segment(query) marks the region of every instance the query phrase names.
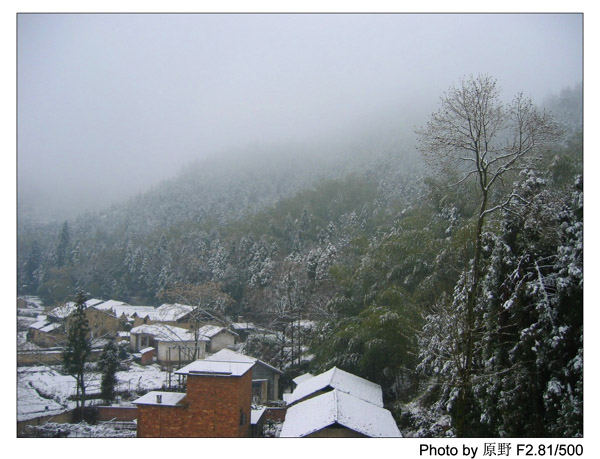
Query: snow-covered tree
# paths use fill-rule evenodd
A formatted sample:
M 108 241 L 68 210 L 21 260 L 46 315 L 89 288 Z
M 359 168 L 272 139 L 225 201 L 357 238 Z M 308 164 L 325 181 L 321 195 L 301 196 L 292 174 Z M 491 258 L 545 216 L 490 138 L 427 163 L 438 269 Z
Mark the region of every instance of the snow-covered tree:
M 81 407 L 82 417 L 85 403 L 85 391 L 86 387 L 85 376 L 85 367 L 91 352 L 91 340 L 89 323 L 85 313 L 85 305 L 86 297 L 82 292 L 77 294 L 75 310 L 70 318 L 65 347 L 62 354 L 63 368 L 66 373 L 72 376 L 76 379 L 77 397 L 77 404 Z

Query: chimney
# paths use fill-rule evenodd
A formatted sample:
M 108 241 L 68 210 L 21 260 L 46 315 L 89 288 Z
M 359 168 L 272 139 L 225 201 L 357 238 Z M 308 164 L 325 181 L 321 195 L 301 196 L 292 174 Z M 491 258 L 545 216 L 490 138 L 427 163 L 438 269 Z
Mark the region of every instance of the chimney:
M 156 403 L 160 404 L 161 402 L 162 404 L 162 394 L 157 394 L 156 397 Z

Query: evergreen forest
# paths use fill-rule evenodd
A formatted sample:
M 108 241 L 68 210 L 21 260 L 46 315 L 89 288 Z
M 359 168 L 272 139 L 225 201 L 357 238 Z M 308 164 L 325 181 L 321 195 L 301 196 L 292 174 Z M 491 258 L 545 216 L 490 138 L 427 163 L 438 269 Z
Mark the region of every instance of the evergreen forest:
M 538 106 L 523 98 L 498 93 L 494 78 L 479 76 L 455 85 L 441 98 L 439 110 L 420 125 L 362 132 L 342 142 L 253 146 L 191 163 L 174 177 L 137 196 L 99 212 L 86 212 L 66 221 L 41 223 L 19 218 L 17 236 L 18 295 L 38 295 L 47 307 L 71 301 L 79 289 L 92 298 L 121 300 L 136 305 L 179 303 L 200 306 L 225 322 L 251 322 L 278 333 L 278 337 L 254 335 L 246 344 L 246 352 L 284 369 L 286 381 L 305 372 L 316 374 L 335 366 L 378 383 L 404 436 L 519 437 L 574 437 L 583 436 L 583 147 L 581 86 L 564 89 Z

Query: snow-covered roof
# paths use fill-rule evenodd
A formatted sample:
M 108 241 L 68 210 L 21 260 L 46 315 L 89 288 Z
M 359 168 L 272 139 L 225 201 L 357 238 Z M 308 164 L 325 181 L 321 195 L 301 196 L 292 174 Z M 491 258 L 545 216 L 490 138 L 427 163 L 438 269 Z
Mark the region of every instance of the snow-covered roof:
M 236 333 L 229 330 L 227 328 L 215 325 L 208 324 L 199 328 L 199 330 L 200 334 L 209 338 L 211 338 L 223 331 L 227 332 L 236 336 L 238 336 Z
M 334 390 L 294 405 L 287 410 L 286 417 L 282 427 L 280 437 L 303 437 L 335 424 L 340 425 L 369 437 L 401 437 L 400 432 L 390 412 L 383 408 L 338 390 Z
M 176 321 L 181 318 L 190 313 L 195 308 L 192 306 L 179 304 L 164 304 L 159 307 L 147 312 L 140 314 L 138 312 L 138 316 L 143 317 L 148 317 L 150 320 L 155 321 L 169 322 Z
M 195 337 L 193 331 L 180 327 L 176 327 L 171 325 L 161 324 L 156 324 L 148 325 L 144 324 L 133 328 L 130 330 L 130 334 L 144 334 L 153 336 L 156 340 L 169 342 L 174 341 L 195 341 Z M 207 341 L 207 339 L 200 335 L 197 341 Z
M 61 324 L 57 323 L 48 323 L 47 325 L 39 329 L 39 330 L 43 332 L 48 333 L 60 328 L 61 326 Z
M 86 301 L 85 302 L 85 306 L 88 307 L 95 307 L 102 303 L 104 303 L 104 300 L 96 299 L 90 299 Z M 111 301 L 113 300 L 108 300 Z
M 49 311 L 48 315 L 61 319 L 66 319 L 71 313 L 75 311 L 76 307 L 76 303 L 72 302 L 68 302 L 64 304 L 56 307 Z
M 52 322 L 48 321 L 45 316 L 38 316 L 38 320 L 30 325 L 29 327 L 40 331 L 46 333 L 48 333 L 61 327 L 61 323 Z
M 267 367 L 273 371 L 282 374 L 280 370 L 254 357 L 232 351 L 225 348 L 207 357 L 206 360 L 225 361 L 232 362 L 259 363 Z
M 139 350 L 139 354 L 141 355 L 146 353 L 148 352 L 155 351 L 155 348 L 153 347 L 146 347 L 146 348 Z
M 50 315 L 60 319 L 65 319 L 69 316 L 75 311 L 76 307 L 76 302 L 68 302 L 64 304 L 54 308 L 48 313 Z M 125 305 L 126 303 L 121 302 L 113 300 L 104 301 L 97 299 L 89 299 L 84 302 L 84 309 L 87 309 L 89 307 L 93 307 L 99 310 L 109 310 L 114 305 Z
M 186 393 L 170 392 L 155 391 L 151 391 L 138 399 L 132 402 L 134 404 L 147 405 L 178 406 L 182 406 L 182 401 L 186 398 Z M 161 401 L 159 403 L 157 395 L 160 396 Z
M 28 326 L 30 327 L 29 328 L 37 329 L 38 330 L 44 327 L 48 324 L 48 322 L 45 318 L 37 321 Z
M 214 361 L 216 360 L 197 360 L 175 372 L 176 374 L 191 375 L 233 376 L 241 376 L 251 369 L 254 363 L 246 362 Z
M 297 385 L 306 380 L 310 379 L 314 377 L 315 376 L 310 373 L 307 373 L 300 375 L 293 379 L 292 381 Z
M 156 308 L 152 306 L 137 306 L 124 304 L 122 305 L 113 305 L 110 309 L 115 313 L 116 317 L 120 317 L 124 315 L 128 318 L 132 318 L 136 312 L 139 317 L 145 317 L 147 314 L 156 310 Z
M 254 323 L 248 322 L 238 322 L 230 324 L 232 325 L 230 326 L 235 330 L 242 329 L 240 330 L 251 329 L 256 329 L 256 327 Z
M 260 420 L 266 410 L 266 408 L 265 407 L 261 407 L 256 409 L 251 409 L 251 423 L 252 425 L 256 425 Z
M 342 392 L 349 394 L 383 408 L 383 400 L 381 386 L 365 379 L 334 367 L 328 371 L 299 383 L 288 399 L 288 404 L 292 404 L 319 391 L 329 388 L 336 389 Z

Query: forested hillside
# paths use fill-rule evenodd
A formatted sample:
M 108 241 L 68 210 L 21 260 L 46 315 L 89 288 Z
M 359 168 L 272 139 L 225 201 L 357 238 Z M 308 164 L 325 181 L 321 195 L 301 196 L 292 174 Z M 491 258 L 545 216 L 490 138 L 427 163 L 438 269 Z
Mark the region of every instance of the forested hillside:
M 293 339 L 291 353 L 281 352 L 286 342 L 248 342 L 253 354 L 288 369 L 290 378 L 304 370 L 321 371 L 336 366 L 381 384 L 402 430 L 423 436 L 576 436 L 582 434 L 583 310 L 583 196 L 580 88 L 564 91 L 547 102 L 557 124 L 542 149 L 536 144 L 513 163 L 502 163 L 488 188 L 464 165 L 449 169 L 438 155 L 433 164 L 422 162 L 402 138 L 365 146 L 363 141 L 327 149 L 310 146 L 310 155 L 299 145 L 255 147 L 258 151 L 240 151 L 189 165 L 178 176 L 119 206 L 57 225 L 18 227 L 18 293 L 36 293 L 49 305 L 70 299 L 78 287 L 93 297 L 111 298 L 138 304 L 173 302 L 202 305 L 219 317 L 235 320 L 241 316 Z M 421 147 L 434 152 L 438 140 L 427 127 L 421 128 Z M 300 327 L 301 319 L 313 321 L 314 328 Z

